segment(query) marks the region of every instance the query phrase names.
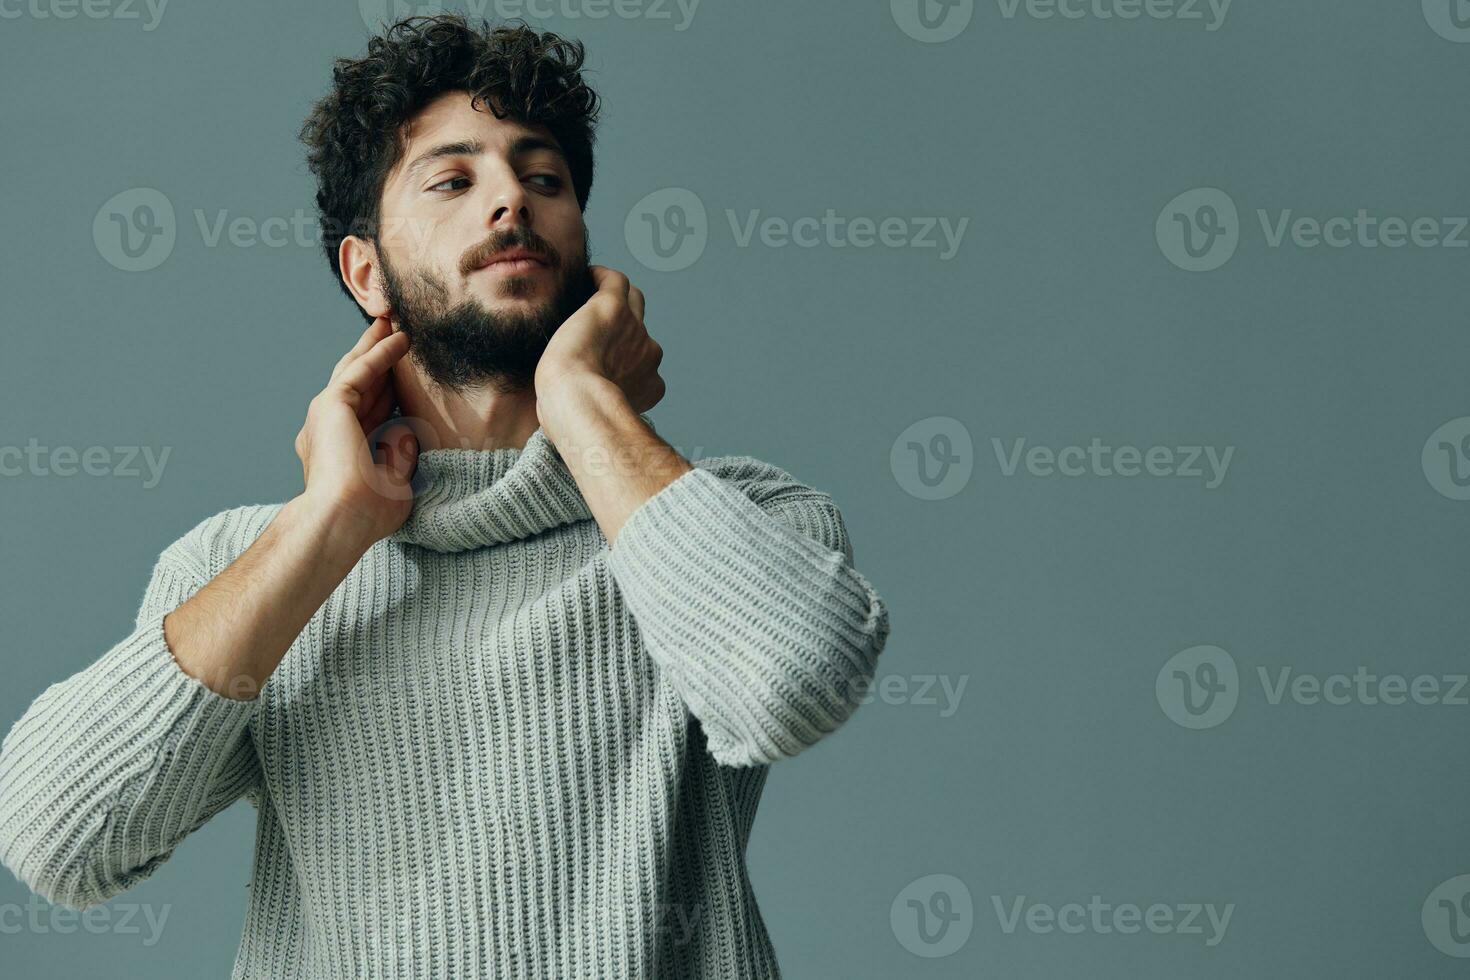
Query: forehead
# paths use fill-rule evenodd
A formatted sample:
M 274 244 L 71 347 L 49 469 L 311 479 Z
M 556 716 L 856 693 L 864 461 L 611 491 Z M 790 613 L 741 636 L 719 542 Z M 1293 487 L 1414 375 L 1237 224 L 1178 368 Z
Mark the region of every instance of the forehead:
M 422 156 L 450 144 L 476 142 L 483 144 L 485 152 L 506 154 L 519 144 L 525 145 L 525 137 L 533 137 L 557 147 L 557 141 L 546 126 L 538 124 L 532 125 L 511 118 L 499 119 L 482 103 L 479 107 L 471 107 L 471 93 L 457 91 L 442 93 L 410 119 L 404 128 L 405 143 L 404 150 L 389 176 L 388 186 L 401 180 Z

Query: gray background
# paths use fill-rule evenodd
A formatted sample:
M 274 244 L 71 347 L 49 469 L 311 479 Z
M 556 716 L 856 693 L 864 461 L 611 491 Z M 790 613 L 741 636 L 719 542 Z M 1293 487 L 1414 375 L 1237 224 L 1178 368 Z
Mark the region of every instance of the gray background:
M 586 41 L 606 108 L 588 220 L 595 259 L 626 271 L 645 291 L 670 390 L 652 417 L 684 455 L 754 454 L 833 494 L 845 513 L 860 569 L 890 602 L 893 632 L 878 675 L 899 678 L 828 741 L 773 768 L 750 854 L 751 876 L 784 971 L 790 978 L 1457 976 L 1465 966 L 1431 944 L 1420 911 L 1436 886 L 1468 871 L 1463 705 L 1270 704 L 1255 672 L 1452 674 L 1465 670 L 1467 503 L 1436 493 L 1419 453 L 1441 423 L 1466 416 L 1465 248 L 1271 247 L 1256 215 L 1470 215 L 1461 101 L 1470 48 L 1437 35 L 1417 0 L 1236 0 L 1217 31 L 1199 20 L 1008 17 L 995 0 L 977 2 L 967 28 L 942 44 L 904 33 L 887 0 L 763 3 L 705 0 L 685 30 L 652 18 L 529 17 Z M 7 728 L 46 685 L 85 666 L 128 632 L 157 552 L 205 516 L 238 504 L 284 500 L 301 489 L 292 442 L 309 401 L 364 325 L 336 288 L 315 243 L 206 247 L 193 215 L 287 219 L 314 200 L 295 130 L 329 80 L 331 57 L 361 54 L 368 30 L 356 3 L 172 4 L 152 31 L 143 17 L 42 17 L 15 5 L 0 22 L 3 320 L 0 446 L 171 447 L 162 479 L 24 474 L 0 478 L 1 723 Z M 6 976 L 210 977 L 229 974 L 244 913 L 254 811 L 241 803 L 192 836 L 151 880 L 112 902 L 170 909 L 161 938 L 17 921 L 31 893 L 7 874 L 0 883 L 0 958 Z M 1098 437 L 1111 444 L 1236 447 L 1227 479 L 1003 476 L 991 440 L 1063 447 Z M 969 218 L 959 254 L 944 262 L 935 249 L 737 246 L 724 212 L 794 217 Z M 1223 942 L 1198 935 L 1004 931 L 992 903 L 1086 901 L 1235 904 Z M 1214 272 L 1178 269 L 1155 238 L 1155 221 L 1173 196 L 1200 186 L 1224 189 L 1240 209 L 1238 252 Z M 1154 681 L 1172 655 L 1203 643 L 1226 649 L 1241 671 L 1237 708 L 1224 724 L 1196 732 L 1169 720 Z M 660 273 L 640 266 L 623 231 L 630 207 L 666 186 L 691 189 L 708 209 L 706 250 L 687 269 Z M 93 219 L 115 193 L 157 188 L 177 210 L 177 244 L 154 270 L 122 272 L 93 243 Z M 946 499 L 922 500 L 889 452 L 907 427 L 940 416 L 957 419 L 973 439 L 971 479 Z M 969 937 L 950 956 L 916 956 L 901 892 L 928 874 L 954 875 L 974 901 Z M 967 683 L 956 711 L 912 696 L 927 675 Z

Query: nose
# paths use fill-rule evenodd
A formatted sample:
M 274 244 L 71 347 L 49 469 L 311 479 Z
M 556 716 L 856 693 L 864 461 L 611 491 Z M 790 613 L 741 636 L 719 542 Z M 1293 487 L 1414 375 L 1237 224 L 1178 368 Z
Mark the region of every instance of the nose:
M 496 176 L 488 209 L 487 227 L 492 230 L 514 226 L 530 227 L 533 217 L 530 205 L 530 198 L 517 173 L 508 169 L 506 173 Z

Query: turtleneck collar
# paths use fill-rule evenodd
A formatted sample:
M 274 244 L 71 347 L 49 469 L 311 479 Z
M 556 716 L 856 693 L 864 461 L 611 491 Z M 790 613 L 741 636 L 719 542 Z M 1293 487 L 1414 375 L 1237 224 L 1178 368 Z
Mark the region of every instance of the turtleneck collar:
M 470 449 L 448 447 L 420 452 L 414 477 L 415 501 L 410 517 L 388 539 L 440 552 L 457 552 L 520 540 L 550 529 L 593 517 L 571 473 L 543 428 L 537 427 L 523 448 Z M 639 415 L 648 426 L 654 427 L 646 415 Z

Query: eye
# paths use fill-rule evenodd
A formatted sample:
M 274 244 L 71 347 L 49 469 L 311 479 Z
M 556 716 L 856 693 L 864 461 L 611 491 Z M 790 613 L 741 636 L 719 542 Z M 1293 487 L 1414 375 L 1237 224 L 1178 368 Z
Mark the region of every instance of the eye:
M 526 179 L 533 182 L 540 181 L 544 181 L 540 186 L 549 191 L 555 192 L 560 190 L 564 186 L 562 180 L 558 175 L 549 173 L 529 175 Z
M 456 181 L 467 181 L 469 178 L 462 176 L 456 176 L 445 180 L 428 188 L 431 191 L 436 191 L 448 184 L 454 183 Z

